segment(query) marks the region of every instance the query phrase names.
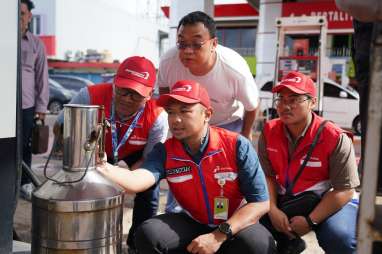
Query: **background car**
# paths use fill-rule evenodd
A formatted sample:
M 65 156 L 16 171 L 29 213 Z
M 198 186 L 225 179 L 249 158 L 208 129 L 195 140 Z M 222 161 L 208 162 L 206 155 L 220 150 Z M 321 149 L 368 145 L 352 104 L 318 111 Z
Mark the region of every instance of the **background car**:
M 359 135 L 361 132 L 359 109 L 359 94 L 354 90 L 350 88 L 346 88 L 329 79 L 324 79 L 323 113 L 323 117 L 326 119 L 334 122 L 341 127 L 347 129 L 351 129 L 355 134 Z M 267 82 L 260 90 L 260 107 L 265 117 L 268 118 L 277 111 L 272 107 L 273 95 L 271 91 L 273 84 L 272 82 Z
M 63 109 L 63 105 L 69 102 L 75 94 L 76 92 L 66 89 L 57 82 L 51 79 L 49 79 L 49 99 L 48 110 L 53 114 L 57 114 Z
M 83 88 L 94 84 L 93 82 L 87 79 L 71 75 L 55 74 L 50 74 L 49 77 L 60 84 L 61 85 L 65 88 L 69 90 L 71 90 L 77 92 Z
M 115 73 L 105 73 L 101 75 L 102 79 L 102 82 L 105 83 L 112 83 L 114 79 Z

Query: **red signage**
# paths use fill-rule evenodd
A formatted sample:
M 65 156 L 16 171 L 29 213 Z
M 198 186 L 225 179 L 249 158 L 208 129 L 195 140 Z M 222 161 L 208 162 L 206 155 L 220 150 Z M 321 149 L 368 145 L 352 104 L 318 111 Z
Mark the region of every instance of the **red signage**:
M 250 5 L 246 3 L 242 3 L 244 4 L 228 4 L 214 5 L 214 17 L 242 17 L 255 16 L 259 16 L 259 14 L 257 10 Z M 161 8 L 166 17 L 169 18 L 169 6 L 162 6 Z
M 242 3 L 244 4 L 227 4 L 215 5 L 214 8 L 214 17 L 238 17 L 259 16 L 259 14 L 257 10 L 250 5 L 246 3 Z
M 56 40 L 55 36 L 39 36 L 39 37 L 42 41 L 44 43 L 47 55 L 48 56 L 55 56 L 56 54 Z
M 119 67 L 119 63 L 114 63 L 94 62 L 70 62 L 62 61 L 48 60 L 48 64 L 49 68 L 64 69 L 99 69 L 97 70 L 104 69 L 108 69 L 116 71 Z
M 353 29 L 352 22 L 352 16 L 351 16 L 345 12 L 339 10 L 336 6 L 334 0 L 327 1 L 323 0 L 321 1 L 303 2 L 283 3 L 282 8 L 282 17 L 297 16 L 326 16 L 328 23 L 328 29 Z

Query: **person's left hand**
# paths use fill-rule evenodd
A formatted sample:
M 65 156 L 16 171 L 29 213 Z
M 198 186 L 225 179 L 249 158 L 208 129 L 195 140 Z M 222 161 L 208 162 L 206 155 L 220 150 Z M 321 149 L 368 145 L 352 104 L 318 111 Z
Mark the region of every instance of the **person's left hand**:
M 191 253 L 198 254 L 212 254 L 217 252 L 221 245 L 224 241 L 226 237 L 225 235 L 219 232 L 213 232 L 210 233 L 201 235 L 194 239 L 187 247 L 187 251 Z
M 306 234 L 311 231 L 311 229 L 305 218 L 302 216 L 295 216 L 290 219 L 290 226 L 292 230 L 300 236 L 302 236 Z
M 45 115 L 46 113 L 39 112 L 35 112 L 35 118 L 40 120 L 44 120 L 45 119 Z

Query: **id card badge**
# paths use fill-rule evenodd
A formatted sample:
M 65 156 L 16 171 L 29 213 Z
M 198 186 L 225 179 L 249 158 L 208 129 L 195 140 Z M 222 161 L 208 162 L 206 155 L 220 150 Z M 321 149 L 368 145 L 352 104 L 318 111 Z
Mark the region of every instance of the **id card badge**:
M 214 219 L 228 220 L 228 212 L 229 200 L 226 198 L 222 196 L 220 197 L 215 197 L 214 200 Z

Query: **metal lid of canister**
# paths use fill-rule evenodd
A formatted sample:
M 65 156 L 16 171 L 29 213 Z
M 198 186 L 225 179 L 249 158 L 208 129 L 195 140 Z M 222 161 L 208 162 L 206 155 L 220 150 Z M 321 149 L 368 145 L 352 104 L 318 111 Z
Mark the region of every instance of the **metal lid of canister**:
M 43 209 L 62 212 L 76 212 L 100 210 L 122 205 L 124 189 L 104 177 L 97 170 L 90 170 L 83 179 L 79 182 L 67 184 L 60 184 L 50 180 L 48 180 L 33 193 L 32 200 L 33 205 Z M 69 172 L 61 169 L 57 174 L 51 177 L 60 182 L 69 181 L 74 181 L 80 178 L 84 172 Z

